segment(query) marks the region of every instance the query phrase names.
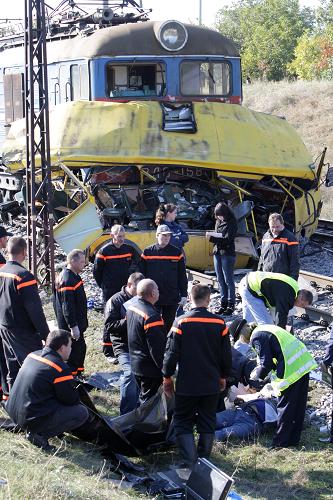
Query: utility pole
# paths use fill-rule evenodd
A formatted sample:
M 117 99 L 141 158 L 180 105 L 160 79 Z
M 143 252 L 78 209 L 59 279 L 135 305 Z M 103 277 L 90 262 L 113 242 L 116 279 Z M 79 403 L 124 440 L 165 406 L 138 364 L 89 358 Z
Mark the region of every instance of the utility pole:
M 53 215 L 51 209 L 52 192 L 51 183 L 51 171 L 49 133 L 48 85 L 47 74 L 46 38 L 45 15 L 45 5 L 44 0 L 25 0 L 24 26 L 25 60 L 24 90 L 25 94 L 26 142 L 26 194 L 27 216 L 28 262 L 30 271 L 34 274 L 41 284 L 54 285 L 54 251 L 53 228 Z M 40 165 L 36 165 L 36 161 L 40 159 Z M 40 238 L 37 236 L 40 230 Z
M 202 0 L 199 0 L 199 25 L 202 25 Z

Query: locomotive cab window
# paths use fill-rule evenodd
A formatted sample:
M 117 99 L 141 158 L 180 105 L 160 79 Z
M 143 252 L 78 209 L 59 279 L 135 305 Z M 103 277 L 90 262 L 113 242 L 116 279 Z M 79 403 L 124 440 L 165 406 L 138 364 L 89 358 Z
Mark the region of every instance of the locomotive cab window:
M 225 96 L 231 93 L 231 69 L 230 64 L 224 61 L 186 61 L 181 64 L 181 73 L 180 77 L 181 81 L 181 91 L 182 95 L 194 95 L 217 96 Z
M 165 79 L 165 65 L 160 63 L 154 64 L 143 63 L 141 64 L 108 64 L 106 67 L 107 89 L 107 97 L 120 97 L 124 96 L 128 97 L 132 96 L 143 97 L 155 97 L 163 96 L 166 90 Z

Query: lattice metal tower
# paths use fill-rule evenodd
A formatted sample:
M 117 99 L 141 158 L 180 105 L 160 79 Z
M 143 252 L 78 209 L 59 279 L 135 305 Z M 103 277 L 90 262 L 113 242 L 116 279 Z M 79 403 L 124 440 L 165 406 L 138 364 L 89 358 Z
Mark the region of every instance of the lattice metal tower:
M 46 45 L 45 10 L 45 0 L 25 0 L 25 13 L 24 17 L 25 37 L 25 98 L 26 142 L 27 226 L 29 268 L 41 283 L 54 285 L 54 251 L 53 228 L 53 215 L 50 210 L 52 194 L 51 185 L 50 153 L 49 136 L 48 91 Z

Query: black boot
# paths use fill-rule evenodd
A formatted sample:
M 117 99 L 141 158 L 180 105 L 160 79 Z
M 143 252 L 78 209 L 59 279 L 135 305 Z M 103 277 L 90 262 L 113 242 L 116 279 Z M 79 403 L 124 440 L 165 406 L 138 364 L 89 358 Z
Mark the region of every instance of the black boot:
M 89 412 L 89 417 L 81 426 L 71 430 L 70 433 L 75 436 L 82 440 L 87 442 L 91 442 L 100 444 L 103 443 L 104 434 L 106 433 L 105 425 L 101 418 L 90 411 Z
M 47 438 L 44 436 L 40 434 L 34 433 L 27 431 L 26 434 L 26 439 L 31 443 L 44 451 L 51 451 L 55 450 L 55 447 L 50 445 Z
M 223 315 L 225 312 L 228 306 L 229 305 L 225 302 L 222 302 L 221 300 L 221 305 L 219 309 L 215 311 L 215 314 L 219 315 Z
M 229 316 L 233 314 L 234 310 L 234 308 L 235 304 L 232 302 L 228 301 L 228 304 L 226 309 L 224 313 L 225 316 Z
M 214 434 L 202 433 L 204 434 L 200 434 L 197 448 L 198 454 L 199 457 L 204 458 L 209 458 L 213 446 L 214 440 Z
M 188 467 L 192 467 L 197 459 L 197 452 L 194 438 L 194 434 L 184 434 L 177 436 L 177 440 L 180 452 L 182 456 L 183 460 Z

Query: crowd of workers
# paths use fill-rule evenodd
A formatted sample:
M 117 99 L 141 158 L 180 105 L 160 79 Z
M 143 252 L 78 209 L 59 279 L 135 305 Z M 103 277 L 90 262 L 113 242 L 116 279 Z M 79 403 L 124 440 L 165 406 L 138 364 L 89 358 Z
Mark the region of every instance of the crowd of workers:
M 111 241 L 96 253 L 93 272 L 97 285 L 101 288 L 105 305 L 104 314 L 103 351 L 106 356 L 116 358 L 123 372 L 120 389 L 120 413 L 125 414 L 148 401 L 162 386 L 167 398 L 174 398 L 173 420 L 179 448 L 186 464 L 191 465 L 199 457 L 209 457 L 215 438 L 223 440 L 231 436 L 248 437 L 261 431 L 265 424 L 277 423 L 271 447 L 298 446 L 304 419 L 310 372 L 317 366 L 313 357 L 302 342 L 287 329 L 288 313 L 295 306 L 305 307 L 312 303 L 312 292 L 298 288 L 299 259 L 298 240 L 285 228 L 281 214 L 270 214 L 268 232 L 264 235 L 258 271 L 249 272 L 239 285 L 243 308 L 243 320 L 238 319 L 227 325 L 224 318 L 233 313 L 235 302 L 234 264 L 237 222 L 230 208 L 222 202 L 215 207 L 216 227 L 205 235 L 214 245 L 214 263 L 220 287 L 221 303 L 216 313 L 209 310 L 211 289 L 198 283 L 190 289 L 191 310 L 185 313 L 183 309 L 188 299 L 184 246 L 189 238 L 176 220 L 177 208 L 170 204 L 161 207 L 156 216 L 156 243 L 144 249 L 140 256 L 133 246 L 126 243 L 124 226 L 116 225 L 111 228 Z M 66 266 L 57 278 L 54 294 L 54 309 L 59 329 L 50 332 L 43 310 L 35 278 L 23 265 L 26 255 L 26 241 L 0 228 L 0 248 L 6 248 L 7 262 L 0 256 L 0 365 L 3 397 L 6 410 L 14 422 L 27 432 L 27 439 L 47 450 L 48 438 L 70 431 L 76 432 L 89 421 L 88 411 L 81 401 L 72 381 L 83 376 L 86 351 L 84 333 L 88 326 L 87 303 L 81 273 L 86 263 L 83 251 L 74 249 L 67 256 Z M 249 400 L 238 392 L 235 409 L 225 409 L 225 399 L 231 388 L 241 383 L 248 388 L 244 392 L 262 391 Z M 333 338 L 331 338 L 323 363 L 327 370 L 333 364 Z M 199 434 L 199 444 L 195 445 L 194 426 Z M 261 393 L 269 386 L 269 398 Z M 329 441 L 333 442 L 333 427 Z

